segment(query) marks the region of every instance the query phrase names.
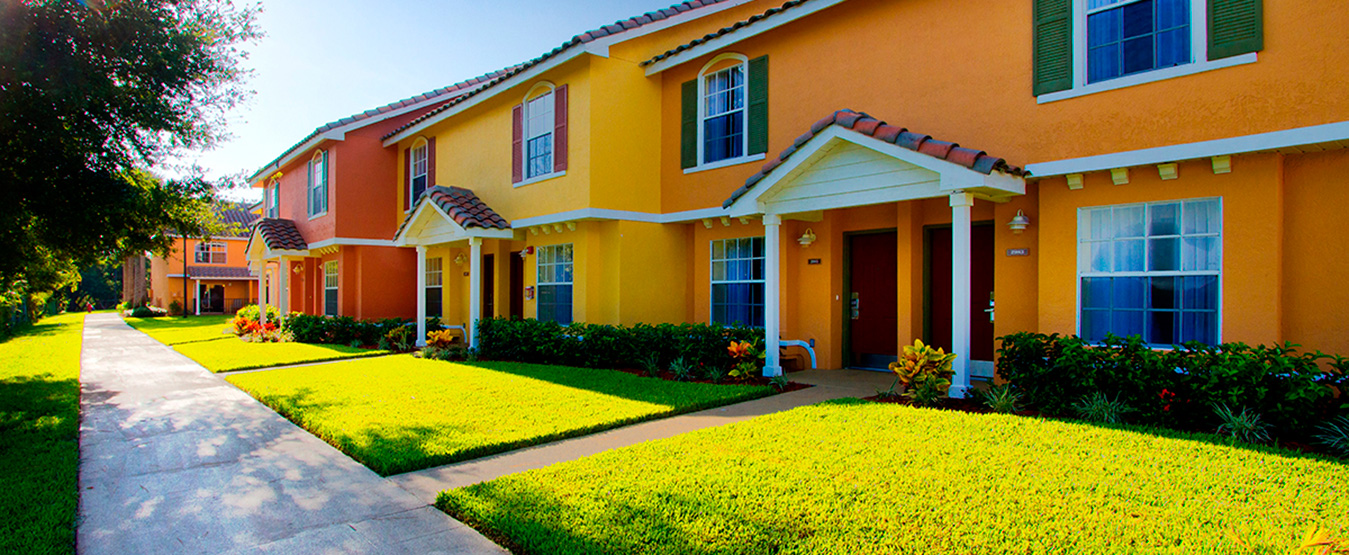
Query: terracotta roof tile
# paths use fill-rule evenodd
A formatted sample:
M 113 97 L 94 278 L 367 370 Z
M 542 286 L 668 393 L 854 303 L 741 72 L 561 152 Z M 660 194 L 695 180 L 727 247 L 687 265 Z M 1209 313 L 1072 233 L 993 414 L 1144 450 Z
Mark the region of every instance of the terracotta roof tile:
M 653 22 L 696 9 L 721 3 L 729 0 L 693 0 L 680 3 L 656 12 L 650 12 L 579 34 L 550 51 L 533 59 L 499 71 L 483 86 L 469 91 L 445 104 L 432 110 L 384 135 L 380 140 L 386 140 L 493 87 L 526 70 L 542 63 L 573 47 L 587 43 Z M 658 18 L 657 14 L 666 14 Z
M 771 9 L 708 34 L 702 37 L 676 47 L 640 63 L 642 68 L 728 34 L 753 25 L 783 12 L 807 3 L 812 0 L 790 0 L 780 6 Z
M 191 278 L 214 279 L 249 279 L 253 277 L 247 267 L 243 266 L 188 266 L 188 276 Z
M 1019 167 L 1009 165 L 1004 159 L 990 156 L 983 151 L 961 147 L 955 143 L 933 139 L 928 135 L 910 132 L 904 128 L 890 125 L 862 112 L 844 109 L 835 112 L 812 124 L 810 131 L 797 138 L 793 144 L 768 161 L 723 203 L 723 208 L 729 207 L 739 198 L 748 192 L 759 182 L 798 151 L 800 147 L 832 125 L 837 125 L 871 137 L 962 166 L 983 174 L 990 174 L 995 171 L 1021 177 L 1030 176 L 1029 172 Z
M 510 223 L 477 197 L 475 193 L 467 188 L 437 186 L 429 189 L 419 197 L 412 210 L 405 219 L 395 236 L 401 235 L 404 228 L 411 223 L 419 205 L 428 201 L 432 202 L 459 225 L 464 228 L 511 229 Z
M 284 219 L 266 218 L 260 220 L 255 224 L 267 248 L 273 250 L 308 250 L 308 244 L 292 220 Z

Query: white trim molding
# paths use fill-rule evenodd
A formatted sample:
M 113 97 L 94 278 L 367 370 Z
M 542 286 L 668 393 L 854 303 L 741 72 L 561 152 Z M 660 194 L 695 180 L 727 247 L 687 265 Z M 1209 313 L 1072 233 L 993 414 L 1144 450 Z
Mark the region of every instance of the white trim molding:
M 332 246 L 360 246 L 383 247 L 395 247 L 393 240 L 335 237 L 315 242 L 309 244 L 309 249 L 314 250 L 326 248 Z
M 731 46 L 740 42 L 842 3 L 847 0 L 814 0 L 798 7 L 792 8 L 754 24 L 718 37 L 653 63 L 646 68 L 645 75 L 650 76 Z
M 1269 151 L 1298 146 L 1349 140 L 1349 121 L 1220 139 L 1054 161 L 1029 164 L 1025 167 L 1035 177 L 1046 177 L 1166 163 L 1220 156 Z

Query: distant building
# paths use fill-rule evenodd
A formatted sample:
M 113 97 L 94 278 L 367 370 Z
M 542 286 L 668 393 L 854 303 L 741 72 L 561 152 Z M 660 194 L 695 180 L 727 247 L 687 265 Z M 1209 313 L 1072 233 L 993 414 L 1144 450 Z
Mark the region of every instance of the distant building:
M 256 303 L 257 297 L 256 279 L 250 274 L 245 253 L 250 226 L 258 217 L 253 207 L 240 203 L 225 203 L 219 212 L 223 222 L 237 226 L 236 233 L 206 240 L 176 237 L 174 250 L 166 257 L 151 257 L 149 298 L 152 305 L 167 308 L 176 300 L 188 311 L 197 314 L 231 314 L 246 304 Z M 185 275 L 183 252 L 189 252 Z M 186 301 L 184 301 L 184 280 L 186 280 Z

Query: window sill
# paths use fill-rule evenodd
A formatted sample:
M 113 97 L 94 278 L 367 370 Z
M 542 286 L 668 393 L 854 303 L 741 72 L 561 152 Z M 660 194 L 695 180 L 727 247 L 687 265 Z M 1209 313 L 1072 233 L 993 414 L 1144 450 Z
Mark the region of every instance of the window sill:
M 311 221 L 322 217 L 327 215 L 328 213 L 326 211 L 321 213 L 315 214 L 308 216 L 308 220 Z
M 682 170 L 684 174 L 688 174 L 711 170 L 765 160 L 767 154 L 762 153 L 753 155 L 738 157 L 700 165 Z
M 1249 53 L 1213 61 L 1204 60 L 1180 66 L 1131 75 L 1097 83 L 1081 85 L 1072 89 L 1036 96 L 1037 105 L 1123 88 L 1231 67 L 1257 62 L 1257 53 Z
M 563 170 L 537 176 L 514 183 L 513 186 L 517 188 L 552 179 L 562 177 L 566 175 L 566 171 Z

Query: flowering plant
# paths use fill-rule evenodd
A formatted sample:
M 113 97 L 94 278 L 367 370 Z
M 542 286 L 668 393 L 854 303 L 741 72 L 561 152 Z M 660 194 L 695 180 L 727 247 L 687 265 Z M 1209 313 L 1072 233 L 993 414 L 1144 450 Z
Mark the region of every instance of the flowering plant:
M 757 342 L 752 343 L 748 341 L 743 342 L 731 341 L 728 347 L 728 352 L 735 363 L 728 375 L 733 378 L 744 380 L 751 378 L 761 373 L 766 354 Z

